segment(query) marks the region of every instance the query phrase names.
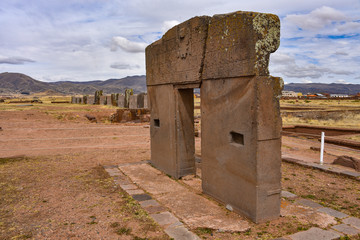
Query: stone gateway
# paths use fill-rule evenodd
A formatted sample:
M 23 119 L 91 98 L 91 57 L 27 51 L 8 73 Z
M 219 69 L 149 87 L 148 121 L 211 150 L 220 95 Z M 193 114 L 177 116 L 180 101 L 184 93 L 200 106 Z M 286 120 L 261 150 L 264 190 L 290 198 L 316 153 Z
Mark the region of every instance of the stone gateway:
M 270 53 L 275 52 L 280 42 L 280 22 L 277 15 L 241 11 L 222 15 L 195 17 L 172 28 L 163 37 L 146 48 L 146 69 L 149 106 L 151 113 L 151 162 L 159 169 L 176 178 L 195 173 L 194 112 L 193 88 L 201 88 L 201 117 L 202 187 L 204 192 L 225 204 L 229 208 L 249 218 L 255 222 L 261 222 L 277 218 L 280 214 L 281 170 L 281 120 L 279 106 L 279 99 L 283 85 L 281 78 L 269 76 L 268 65 Z

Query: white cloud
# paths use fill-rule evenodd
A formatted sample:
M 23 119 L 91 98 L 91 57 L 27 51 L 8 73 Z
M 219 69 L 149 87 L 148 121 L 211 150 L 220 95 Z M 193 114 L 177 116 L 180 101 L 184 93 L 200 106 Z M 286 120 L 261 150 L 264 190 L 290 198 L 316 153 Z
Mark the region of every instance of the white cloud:
M 133 42 L 123 37 L 119 36 L 112 38 L 111 51 L 116 51 L 118 47 L 127 52 L 134 53 L 139 53 L 144 52 L 146 47 L 148 44 L 140 42 Z
M 335 21 L 343 21 L 348 19 L 345 14 L 341 12 L 330 7 L 324 6 L 320 7 L 322 8 L 318 8 L 308 14 L 291 14 L 286 16 L 285 20 L 291 22 L 295 24 L 301 28 L 307 30 L 315 30 L 320 29 L 330 24 Z
M 173 27 L 179 24 L 180 22 L 176 20 L 172 20 L 170 21 L 164 21 L 162 27 L 162 32 L 164 33 Z
M 262 0 L 245 1 L 231 0 L 226 1 L 212 0 L 184 0 L 180 1 L 150 0 L 72 0 L 60 1 L 38 0 L 29 1 L 13 0 L 9 1 L 0 1 L 0 24 L 2 32 L 7 34 L 0 34 L 0 57 L 19 56 L 25 59 L 11 62 L 25 64 L 0 64 L 0 72 L 19 72 L 27 74 L 37 79 L 51 81 L 64 79 L 81 81 L 124 77 L 128 75 L 136 75 L 145 74 L 145 57 L 144 50 L 147 45 L 159 39 L 167 29 L 194 16 L 220 14 L 239 10 L 248 11 L 268 12 L 278 14 L 281 20 L 281 46 L 271 59 L 271 74 L 282 76 L 286 82 L 293 82 L 305 78 L 318 81 L 329 82 L 328 76 L 334 72 L 336 79 L 340 78 L 350 82 L 358 82 L 353 76 L 360 76 L 358 65 L 360 55 L 359 34 L 360 0 L 308 0 L 296 1 L 280 0 L 275 2 Z M 324 39 L 330 34 L 334 36 L 343 34 L 356 37 L 340 39 Z M 304 24 L 305 28 L 300 32 L 296 24 Z M 315 29 L 309 22 L 313 17 Z M 109 44 L 114 51 L 109 52 Z M 25 61 L 29 60 L 36 59 L 36 62 Z
M 27 63 L 35 62 L 34 60 L 26 58 L 20 57 L 0 57 L 0 64 L 6 64 L 21 65 Z
M 360 22 L 347 22 L 337 27 L 337 30 L 340 32 L 355 32 L 360 30 Z
M 122 70 L 135 69 L 139 69 L 140 67 L 140 65 L 132 65 L 124 63 L 113 63 L 115 64 L 111 64 L 110 67 L 113 68 Z
M 339 79 L 334 82 L 336 83 L 347 84 L 351 84 L 350 83 L 343 79 Z
M 306 79 L 302 79 L 301 82 L 306 83 L 314 83 L 310 80 Z

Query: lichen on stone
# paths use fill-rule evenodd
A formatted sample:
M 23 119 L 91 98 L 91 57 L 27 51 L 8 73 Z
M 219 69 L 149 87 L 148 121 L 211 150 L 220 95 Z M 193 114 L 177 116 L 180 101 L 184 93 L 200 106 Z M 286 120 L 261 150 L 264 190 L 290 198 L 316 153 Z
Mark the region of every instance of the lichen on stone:
M 269 54 L 276 51 L 279 46 L 280 42 L 280 23 L 279 19 L 276 15 L 257 13 L 253 20 L 253 27 L 258 36 L 257 37 L 255 45 L 256 58 L 255 67 L 257 74 L 261 75 L 265 74 L 266 76 L 268 73 L 268 66 Z

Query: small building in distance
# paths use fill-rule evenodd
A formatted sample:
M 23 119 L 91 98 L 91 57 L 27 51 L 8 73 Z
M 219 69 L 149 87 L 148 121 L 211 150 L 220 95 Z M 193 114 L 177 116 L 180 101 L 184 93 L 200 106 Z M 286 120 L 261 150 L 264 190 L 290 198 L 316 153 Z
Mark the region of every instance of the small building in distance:
M 330 94 L 330 98 L 348 98 L 349 96 L 350 95 L 344 94 Z
M 282 97 L 285 98 L 297 98 L 302 96 L 302 93 L 301 92 L 287 91 L 282 91 Z

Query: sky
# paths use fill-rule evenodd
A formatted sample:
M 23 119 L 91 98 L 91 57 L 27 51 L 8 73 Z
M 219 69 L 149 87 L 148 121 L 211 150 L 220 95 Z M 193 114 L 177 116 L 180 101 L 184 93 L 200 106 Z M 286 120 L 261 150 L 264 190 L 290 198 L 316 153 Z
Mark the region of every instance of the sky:
M 178 1 L 166 0 L 0 0 L 0 72 L 19 72 L 30 76 L 35 79 L 48 82 L 63 81 L 80 81 L 103 80 L 145 74 L 145 47 L 160 38 L 171 27 L 194 16 L 221 14 L 237 11 L 251 11 L 273 13 L 279 15 L 281 22 L 281 43 L 279 49 L 270 56 L 270 75 L 282 77 L 285 83 L 351 83 L 360 84 L 360 0 L 241 0 L 184 0 Z

